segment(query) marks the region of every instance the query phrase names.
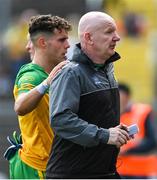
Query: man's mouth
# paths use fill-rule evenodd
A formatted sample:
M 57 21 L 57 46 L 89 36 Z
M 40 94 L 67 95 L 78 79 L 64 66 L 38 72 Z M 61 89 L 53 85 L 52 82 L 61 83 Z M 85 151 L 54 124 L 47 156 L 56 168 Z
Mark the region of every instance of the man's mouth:
M 116 45 L 115 43 L 114 45 L 110 45 L 111 50 L 112 49 L 115 49 Z

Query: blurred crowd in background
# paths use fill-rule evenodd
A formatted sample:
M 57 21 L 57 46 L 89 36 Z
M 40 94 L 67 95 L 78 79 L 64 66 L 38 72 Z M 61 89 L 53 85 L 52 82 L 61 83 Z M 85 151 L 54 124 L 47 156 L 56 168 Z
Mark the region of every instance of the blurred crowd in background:
M 62 2 L 62 0 L 56 0 L 52 1 L 48 0 L 42 2 L 22 0 L 22 5 L 20 0 L 0 0 L 1 5 L 0 8 L 1 15 L 0 22 L 0 65 L 0 97 L 7 98 L 12 96 L 12 88 L 15 78 L 17 72 L 21 66 L 29 61 L 29 56 L 25 49 L 26 44 L 27 26 L 28 20 L 32 15 L 41 14 L 46 14 L 50 13 L 54 15 L 59 15 L 68 19 L 73 24 L 73 30 L 69 39 L 71 46 L 68 53 L 68 57 L 70 58 L 72 54 L 72 48 L 75 42 L 77 42 L 77 34 L 76 30 L 79 17 L 84 13 L 88 11 L 95 10 L 103 11 L 108 13 L 116 19 L 118 25 L 118 29 L 121 37 L 121 41 L 117 51 L 121 54 L 122 58 L 120 63 L 117 63 L 115 70 L 117 79 L 121 81 L 129 81 L 133 87 L 135 92 L 135 99 L 155 103 L 157 92 L 157 81 L 155 69 L 156 69 L 156 51 L 157 45 L 156 41 L 157 35 L 156 30 L 157 32 L 157 0 L 150 0 L 148 5 L 146 0 L 133 0 L 135 1 L 127 0 L 80 0 L 74 3 L 73 1 Z
M 38 14 L 47 14 L 58 15 L 68 19 L 73 24 L 73 31 L 71 32 L 69 40 L 71 45 L 67 55 L 70 59 L 72 55 L 72 50 L 73 46 L 77 41 L 77 29 L 78 21 L 81 15 L 88 11 L 95 10 L 106 12 L 112 16 L 117 21 L 119 34 L 122 37 L 117 50 L 121 55 L 121 59 L 115 66 L 115 72 L 117 80 L 129 83 L 133 90 L 133 100 L 149 103 L 153 105 L 155 112 L 157 112 L 157 34 L 157 0 L 146 0 L 70 0 L 66 1 L 60 0 L 20 0 L 0 0 L 0 101 L 3 100 L 13 99 L 12 91 L 15 78 L 20 67 L 24 64 L 30 62 L 29 54 L 27 53 L 25 48 L 27 40 L 28 20 L 32 16 Z

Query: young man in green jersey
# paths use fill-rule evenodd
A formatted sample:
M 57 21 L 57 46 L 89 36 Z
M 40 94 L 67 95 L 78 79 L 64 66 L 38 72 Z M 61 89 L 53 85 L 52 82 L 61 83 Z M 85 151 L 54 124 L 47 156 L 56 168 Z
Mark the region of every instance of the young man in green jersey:
M 68 37 L 68 33 L 71 29 L 71 25 L 64 19 L 57 16 L 45 15 L 39 15 L 31 18 L 29 25 L 29 33 L 30 39 L 26 47 L 29 52 L 31 56 L 32 62 L 21 67 L 17 75 L 14 88 L 15 105 L 14 108 L 18 116 L 20 129 L 22 136 L 22 147 L 9 159 L 10 165 L 10 177 L 13 178 L 28 179 L 45 178 L 45 173 L 46 167 L 54 135 L 49 123 L 49 109 L 48 105 L 49 101 L 48 91 L 50 82 L 52 81 L 56 74 L 60 72 L 62 67 L 67 63 L 66 58 L 67 49 L 69 48 Z

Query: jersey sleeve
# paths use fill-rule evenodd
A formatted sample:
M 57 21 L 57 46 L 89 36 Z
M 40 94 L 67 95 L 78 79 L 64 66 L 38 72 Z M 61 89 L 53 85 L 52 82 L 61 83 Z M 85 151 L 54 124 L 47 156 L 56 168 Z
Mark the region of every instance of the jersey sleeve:
M 35 87 L 43 81 L 41 80 L 40 79 L 38 73 L 34 72 L 26 72 L 28 73 L 24 73 L 18 80 L 16 84 L 17 90 L 18 91 L 18 95 L 24 92 L 28 92 L 29 91 Z

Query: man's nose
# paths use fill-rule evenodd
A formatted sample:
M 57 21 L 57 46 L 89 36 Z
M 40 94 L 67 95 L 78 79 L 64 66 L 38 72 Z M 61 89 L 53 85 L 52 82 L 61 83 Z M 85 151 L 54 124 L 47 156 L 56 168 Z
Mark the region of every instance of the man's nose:
M 65 42 L 65 47 L 66 49 L 70 48 L 70 45 L 68 41 Z
M 25 47 L 28 52 L 30 49 L 30 45 L 29 41 L 26 45 L 26 47 Z
M 113 40 L 116 41 L 120 41 L 120 37 L 118 33 L 116 32 L 114 37 Z

